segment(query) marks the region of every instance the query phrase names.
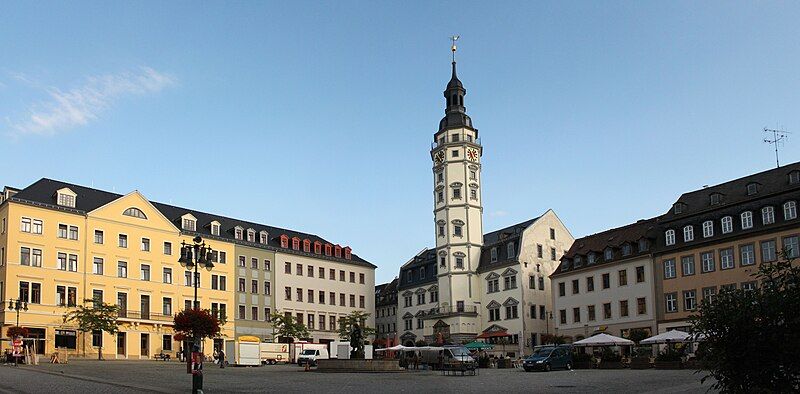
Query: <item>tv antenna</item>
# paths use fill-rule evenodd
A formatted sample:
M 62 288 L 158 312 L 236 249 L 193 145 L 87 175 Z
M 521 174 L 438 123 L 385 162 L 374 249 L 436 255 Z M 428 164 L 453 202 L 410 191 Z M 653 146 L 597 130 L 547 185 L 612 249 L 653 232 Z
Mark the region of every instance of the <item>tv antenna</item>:
M 779 157 L 779 150 L 778 148 L 788 136 L 791 133 L 787 131 L 779 129 L 771 129 L 764 127 L 763 132 L 772 134 L 772 139 L 768 138 L 764 138 L 764 142 L 774 146 L 775 153 L 776 159 L 776 166 L 780 168 Z

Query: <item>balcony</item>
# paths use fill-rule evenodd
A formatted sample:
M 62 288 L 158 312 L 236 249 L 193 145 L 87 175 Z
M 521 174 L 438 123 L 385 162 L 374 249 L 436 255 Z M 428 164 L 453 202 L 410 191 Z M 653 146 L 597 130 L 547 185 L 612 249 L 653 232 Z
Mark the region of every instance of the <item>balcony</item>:
M 480 146 L 481 142 L 479 138 L 472 139 L 472 135 L 464 133 L 448 133 L 450 134 L 443 135 L 435 142 L 431 143 L 431 148 L 432 150 L 450 143 L 460 143 L 465 142 L 476 146 Z
M 166 315 L 158 313 L 137 311 L 133 310 L 120 310 L 118 313 L 118 318 L 122 320 L 141 321 L 156 321 L 154 322 L 173 324 L 173 315 Z
M 447 306 L 432 308 L 425 313 L 425 318 L 438 318 L 452 316 L 457 316 L 461 315 L 466 316 L 477 316 L 478 314 L 477 306 L 465 306 L 461 307 L 455 306 Z

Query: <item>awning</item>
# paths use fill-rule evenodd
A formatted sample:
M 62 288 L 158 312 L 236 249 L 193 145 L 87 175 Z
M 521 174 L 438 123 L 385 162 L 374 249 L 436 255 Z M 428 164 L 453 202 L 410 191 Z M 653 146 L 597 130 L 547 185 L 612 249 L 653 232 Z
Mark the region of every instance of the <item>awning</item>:
M 474 341 L 465 345 L 466 348 L 471 350 L 475 349 L 479 350 L 484 349 L 492 349 L 494 346 L 492 344 L 488 344 L 483 342 Z
M 573 343 L 573 346 L 615 346 L 634 345 L 633 341 L 623 338 L 610 335 L 609 334 L 601 333 L 579 341 Z
M 477 336 L 478 339 L 484 339 L 498 337 L 505 337 L 510 335 L 504 330 L 502 331 L 484 332 Z
M 652 344 L 677 343 L 688 342 L 692 340 L 691 335 L 685 332 L 677 330 L 671 330 L 666 332 L 650 337 L 639 342 L 643 345 Z

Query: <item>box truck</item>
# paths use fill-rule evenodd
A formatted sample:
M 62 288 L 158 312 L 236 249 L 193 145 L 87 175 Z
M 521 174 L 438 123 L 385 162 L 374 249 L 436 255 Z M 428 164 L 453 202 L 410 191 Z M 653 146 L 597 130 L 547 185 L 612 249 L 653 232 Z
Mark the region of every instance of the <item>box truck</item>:
M 264 364 L 288 363 L 292 362 L 289 355 L 289 348 L 290 344 L 284 343 L 260 343 L 261 362 Z

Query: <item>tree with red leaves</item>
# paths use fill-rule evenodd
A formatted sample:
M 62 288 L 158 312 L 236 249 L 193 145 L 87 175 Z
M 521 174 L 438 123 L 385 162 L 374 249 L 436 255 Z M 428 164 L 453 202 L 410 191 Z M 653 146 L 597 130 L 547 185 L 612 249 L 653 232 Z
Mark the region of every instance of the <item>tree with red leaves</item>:
M 7 329 L 7 334 L 9 338 L 23 337 L 27 336 L 28 332 L 29 331 L 25 328 L 16 326 L 12 326 Z
M 176 338 L 180 335 L 186 338 L 193 338 L 196 340 L 201 340 L 205 338 L 214 338 L 220 336 L 221 329 L 219 320 L 211 314 L 209 310 L 195 309 L 183 310 L 174 316 L 174 327 Z

